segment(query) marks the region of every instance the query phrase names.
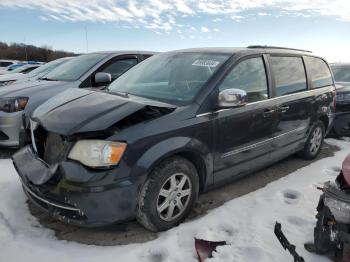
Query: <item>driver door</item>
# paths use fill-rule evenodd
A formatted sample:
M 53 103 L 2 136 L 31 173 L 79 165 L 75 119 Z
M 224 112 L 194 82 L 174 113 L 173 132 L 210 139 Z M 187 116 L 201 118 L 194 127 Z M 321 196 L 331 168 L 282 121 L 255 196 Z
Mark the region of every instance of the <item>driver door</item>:
M 214 139 L 215 143 L 214 182 L 217 182 L 243 174 L 264 165 L 270 161 L 270 153 L 273 149 L 272 142 L 272 137 L 275 131 L 278 121 L 276 106 L 274 100 L 269 99 L 270 95 L 269 88 L 269 82 L 267 77 L 265 60 L 262 55 L 255 57 L 250 57 L 238 63 L 226 76 L 218 88 L 218 92 L 228 89 L 238 89 L 246 91 L 248 98 L 248 104 L 238 108 L 233 108 L 218 110 L 216 114 L 215 123 Z

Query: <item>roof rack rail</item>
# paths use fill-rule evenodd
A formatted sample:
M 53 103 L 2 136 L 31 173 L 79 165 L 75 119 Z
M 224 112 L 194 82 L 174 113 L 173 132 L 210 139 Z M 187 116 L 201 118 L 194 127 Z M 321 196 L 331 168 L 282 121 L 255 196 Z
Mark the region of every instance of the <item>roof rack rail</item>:
M 260 45 L 251 45 L 246 48 L 255 48 L 272 49 L 278 49 L 291 50 L 296 51 L 307 52 L 311 53 L 312 51 L 300 49 L 291 48 L 283 47 L 274 46 Z

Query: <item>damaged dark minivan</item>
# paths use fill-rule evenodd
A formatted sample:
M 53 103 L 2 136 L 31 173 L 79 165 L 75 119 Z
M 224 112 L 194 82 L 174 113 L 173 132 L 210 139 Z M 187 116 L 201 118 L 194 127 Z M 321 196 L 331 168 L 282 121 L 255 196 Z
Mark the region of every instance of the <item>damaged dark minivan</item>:
M 199 193 L 252 172 L 297 152 L 307 159 L 315 158 L 320 151 L 325 136 L 332 124 L 335 102 L 334 82 L 328 64 L 322 59 L 307 51 L 263 46 L 253 46 L 246 48 L 209 48 L 180 50 L 156 55 L 134 67 L 115 81 L 104 91 L 72 89 L 58 95 L 39 107 L 31 116 L 31 131 L 32 143 L 16 153 L 12 158 L 29 200 L 59 220 L 78 225 L 95 227 L 136 218 L 146 228 L 153 231 L 166 230 L 183 221 L 190 211 Z

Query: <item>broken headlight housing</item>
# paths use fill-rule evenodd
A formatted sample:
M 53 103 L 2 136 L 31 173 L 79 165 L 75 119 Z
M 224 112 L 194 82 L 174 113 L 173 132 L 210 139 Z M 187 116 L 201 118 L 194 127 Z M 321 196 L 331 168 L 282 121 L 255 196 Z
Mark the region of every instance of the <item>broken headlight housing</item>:
M 4 97 L 6 98 L 0 98 L 0 111 L 10 113 L 22 111 L 24 110 L 28 102 L 29 98 L 27 97 L 18 97 L 8 98 Z
M 100 140 L 80 140 L 75 143 L 68 156 L 69 159 L 78 161 L 84 165 L 95 168 L 102 167 L 107 167 L 117 165 L 120 161 L 125 150 L 127 145 L 126 143 Z

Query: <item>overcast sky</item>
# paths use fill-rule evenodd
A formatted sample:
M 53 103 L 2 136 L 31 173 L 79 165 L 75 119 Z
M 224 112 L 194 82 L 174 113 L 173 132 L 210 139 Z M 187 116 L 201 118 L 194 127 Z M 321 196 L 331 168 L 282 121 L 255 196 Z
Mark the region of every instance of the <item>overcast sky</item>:
M 208 0 L 193 1 L 179 0 L 172 1 L 162 0 L 141 1 L 137 0 L 0 0 L 0 41 L 11 42 L 24 42 L 37 45 L 48 45 L 55 49 L 79 52 L 106 50 L 146 50 L 163 51 L 191 47 L 216 46 L 245 46 L 253 44 L 274 45 L 308 49 L 325 57 L 330 61 L 350 61 L 350 0 L 315 0 L 311 1 L 303 0 L 230 0 L 226 1 Z M 88 46 L 86 42 L 85 27 L 87 32 Z

